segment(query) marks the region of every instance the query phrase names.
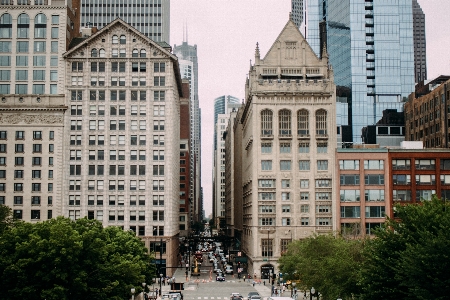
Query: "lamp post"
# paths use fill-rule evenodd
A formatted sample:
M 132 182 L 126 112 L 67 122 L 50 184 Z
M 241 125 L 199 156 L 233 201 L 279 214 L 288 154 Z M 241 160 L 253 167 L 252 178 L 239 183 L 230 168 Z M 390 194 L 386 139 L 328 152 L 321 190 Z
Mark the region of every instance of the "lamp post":
M 317 298 L 318 298 L 320 294 L 319 293 L 319 292 L 314 289 L 314 288 L 313 286 L 310 290 L 310 300 L 314 299 L 313 298 L 313 296 Z
M 134 298 L 135 288 L 131 288 L 132 300 L 134 300 Z
M 283 288 L 282 281 L 283 283 L 283 277 L 282 279 L 281 274 L 280 272 L 279 282 L 279 286 L 280 296 L 281 296 Z
M 161 296 L 162 295 L 161 291 L 162 287 L 163 274 L 161 272 L 160 277 L 160 284 L 159 295 Z
M 143 299 L 145 299 L 145 291 L 146 283 L 144 282 L 142 283 L 143 291 Z
M 270 271 L 269 269 L 269 283 L 272 287 L 273 285 L 273 279 L 272 274 L 273 274 L 271 269 Z

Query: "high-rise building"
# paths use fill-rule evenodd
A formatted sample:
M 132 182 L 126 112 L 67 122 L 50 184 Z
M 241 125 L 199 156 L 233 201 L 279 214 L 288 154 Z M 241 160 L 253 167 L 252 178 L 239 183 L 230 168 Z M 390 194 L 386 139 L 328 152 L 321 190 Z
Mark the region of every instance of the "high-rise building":
M 79 22 L 75 16 L 78 8 L 76 1 L 37 0 L 33 1 L 23 0 L 9 1 L 0 1 L 0 145 L 0 204 L 5 204 L 12 208 L 15 217 L 27 221 L 40 221 L 63 215 L 63 209 L 61 201 L 63 197 L 64 159 L 63 150 L 65 145 L 64 118 L 67 108 L 65 101 L 65 65 L 62 55 L 79 31 Z
M 227 114 L 227 108 L 228 104 L 239 104 L 240 100 L 236 97 L 229 95 L 224 95 L 214 99 L 214 122 L 215 126 L 214 135 L 214 149 L 216 149 L 217 143 L 217 134 L 216 125 L 218 122 L 218 118 L 219 114 Z
M 190 196 L 189 194 L 191 213 L 190 222 L 203 220 L 202 211 L 203 210 L 200 191 L 201 189 L 201 110 L 199 106 L 198 83 L 198 68 L 197 45 L 189 45 L 187 41 L 183 41 L 181 45 L 174 45 L 173 53 L 179 58 L 181 77 L 189 80 L 190 90 L 190 126 L 191 130 L 190 145 L 190 155 L 189 159 L 190 165 Z
M 403 102 L 414 89 L 414 61 L 412 0 L 375 1 L 309 0 L 307 10 L 307 40 L 317 55 L 321 56 L 324 48 L 328 51 L 330 62 L 334 70 L 337 95 L 342 102 L 345 97 L 348 104 L 349 124 L 337 124 L 351 126 L 351 141 L 345 140 L 345 135 L 343 142 L 361 142 L 361 129 L 365 126 L 375 124 L 382 116 L 383 110 L 392 109 L 403 110 Z
M 287 249 L 292 240 L 305 238 L 315 233 L 328 233 L 333 231 L 333 221 L 335 213 L 332 209 L 332 202 L 335 198 L 334 177 L 334 157 L 337 138 L 336 133 L 336 97 L 333 71 L 330 66 L 327 55 L 319 59 L 308 44 L 293 21 L 289 20 L 266 55 L 261 60 L 259 46 L 256 47 L 254 64 L 250 66 L 249 74 L 246 84 L 245 104 L 236 115 L 240 117 L 234 136 L 242 142 L 235 140 L 235 144 L 242 146 L 234 156 L 242 157 L 241 165 L 234 166 L 234 172 L 241 172 L 239 191 L 242 195 L 235 197 L 235 205 L 242 207 L 243 228 L 241 249 L 249 259 L 247 269 L 250 274 L 255 273 L 260 278 L 269 278 L 269 273 L 278 274 L 277 260 Z
M 297 26 L 298 27 L 300 28 L 302 24 L 304 16 L 304 0 L 291 0 L 291 18 Z
M 427 74 L 426 51 L 426 42 L 425 19 L 425 15 L 419 4 L 416 0 L 412 0 L 413 8 L 413 25 L 414 47 L 414 56 L 415 82 L 418 83 L 422 81 L 427 80 Z
M 65 54 L 67 97 L 66 101 L 70 107 L 70 113 L 65 120 L 66 142 L 62 200 L 65 215 L 74 219 L 85 217 L 99 220 L 105 226 L 118 226 L 135 232 L 137 236 L 141 237 L 149 249 L 161 255 L 162 259 L 158 260 L 161 273 L 173 274 L 173 266 L 178 265 L 180 191 L 180 102 L 183 92 L 177 57 L 170 52 L 170 47 L 164 48 L 119 18 L 96 33 L 80 41 Z
M 81 27 L 95 27 L 100 29 L 113 21 L 117 18 L 120 18 L 141 32 L 146 36 L 157 42 L 165 42 L 170 44 L 170 0 L 99 0 L 95 1 L 91 0 L 77 0 L 81 2 Z

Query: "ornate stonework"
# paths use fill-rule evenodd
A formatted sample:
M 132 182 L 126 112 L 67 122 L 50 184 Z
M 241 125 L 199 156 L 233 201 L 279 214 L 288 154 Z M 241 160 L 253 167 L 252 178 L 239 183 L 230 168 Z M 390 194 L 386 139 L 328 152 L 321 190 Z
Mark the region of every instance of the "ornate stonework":
M 62 124 L 63 122 L 63 116 L 47 115 L 37 115 L 15 114 L 0 114 L 0 123 L 5 124 L 17 124 L 21 123 L 32 124 Z

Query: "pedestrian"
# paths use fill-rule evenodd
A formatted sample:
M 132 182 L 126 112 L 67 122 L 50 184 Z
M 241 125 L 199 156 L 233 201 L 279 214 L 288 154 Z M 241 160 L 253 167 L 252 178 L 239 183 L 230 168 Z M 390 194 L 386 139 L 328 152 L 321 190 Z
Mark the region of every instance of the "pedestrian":
M 255 281 L 254 280 L 252 284 L 254 288 L 255 285 Z
M 159 291 L 157 287 L 156 289 L 156 295 L 158 295 L 158 291 Z
M 263 282 L 265 287 L 265 280 Z

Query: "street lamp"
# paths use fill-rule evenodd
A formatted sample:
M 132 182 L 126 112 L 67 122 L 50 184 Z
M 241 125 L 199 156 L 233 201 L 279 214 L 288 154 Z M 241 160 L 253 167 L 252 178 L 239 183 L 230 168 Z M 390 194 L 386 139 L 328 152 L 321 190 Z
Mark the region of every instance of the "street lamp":
M 162 295 L 161 291 L 162 287 L 163 274 L 161 272 L 160 277 L 160 286 L 159 295 L 161 296 Z
M 312 300 L 313 296 L 317 298 L 317 300 L 320 295 L 319 292 L 314 289 L 314 287 L 312 287 L 310 291 L 310 300 Z
M 272 270 L 269 271 L 269 277 L 270 275 L 269 280 L 269 284 L 273 285 L 273 280 L 272 273 L 273 275 Z
M 142 283 L 143 291 L 143 300 L 145 297 L 145 291 L 146 283 L 144 282 Z
M 131 288 L 132 300 L 134 300 L 134 298 L 135 288 Z

